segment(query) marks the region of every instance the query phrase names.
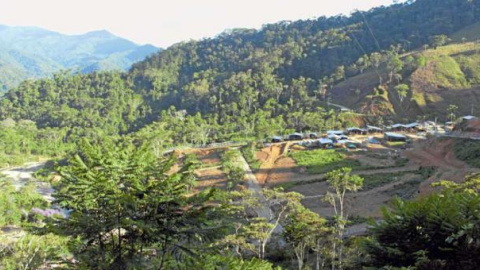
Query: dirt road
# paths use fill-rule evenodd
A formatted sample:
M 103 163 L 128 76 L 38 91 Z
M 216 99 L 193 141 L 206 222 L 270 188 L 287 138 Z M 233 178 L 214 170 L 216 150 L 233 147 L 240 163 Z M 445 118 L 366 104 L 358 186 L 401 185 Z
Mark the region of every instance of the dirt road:
M 242 155 L 240 155 L 239 161 L 241 165 L 245 172 L 245 178 L 247 181 L 249 190 L 253 191 L 255 196 L 259 199 L 260 203 L 267 201 L 261 192 L 262 189 L 259 184 L 248 163 Z M 273 215 L 272 210 L 268 206 L 262 205 L 264 206 L 259 207 L 255 210 L 259 217 L 267 218 L 267 220 L 271 220 Z M 279 223 L 273 232 L 278 233 L 283 232 L 283 228 Z
M 48 201 L 52 203 L 53 199 L 52 195 L 54 190 L 49 183 L 42 182 L 35 179 L 34 174 L 35 172 L 44 167 L 45 163 L 41 162 L 37 162 L 33 163 L 27 163 L 20 167 L 17 167 L 0 170 L 0 174 L 4 176 L 5 178 L 10 180 L 13 185 L 18 189 L 24 186 L 29 183 L 34 183 L 36 184 L 38 192 Z

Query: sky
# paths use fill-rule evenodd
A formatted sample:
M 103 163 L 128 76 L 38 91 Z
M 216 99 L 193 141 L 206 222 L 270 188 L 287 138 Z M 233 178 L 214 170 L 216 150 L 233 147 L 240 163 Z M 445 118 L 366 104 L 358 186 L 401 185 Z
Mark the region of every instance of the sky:
M 16 0 L 0 0 L 0 24 L 15 26 L 35 26 L 66 34 L 81 34 L 96 30 L 106 30 L 114 34 L 133 41 L 139 44 L 151 44 L 165 48 L 178 42 L 209 37 L 213 37 L 227 29 L 238 28 L 259 28 L 264 24 L 287 20 L 305 19 L 342 14 L 349 15 L 354 9 L 367 10 L 373 7 L 392 4 L 394 0 L 173 0 L 167 1 L 161 0 Z

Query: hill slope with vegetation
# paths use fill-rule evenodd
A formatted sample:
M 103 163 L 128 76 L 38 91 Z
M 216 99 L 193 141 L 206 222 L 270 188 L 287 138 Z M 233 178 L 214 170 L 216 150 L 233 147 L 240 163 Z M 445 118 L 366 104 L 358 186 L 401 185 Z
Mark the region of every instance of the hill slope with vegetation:
M 366 114 L 373 114 L 388 115 L 392 118 L 415 120 L 417 115 L 434 118 L 438 117 L 443 120 L 448 119 L 448 107 L 453 104 L 459 108 L 455 113 L 466 115 L 480 111 L 480 74 L 478 68 L 480 64 L 480 44 L 476 42 L 464 42 L 462 43 L 454 43 L 429 49 L 427 45 L 422 49 L 404 53 L 396 48 L 380 53 L 374 53 L 370 55 L 370 59 L 376 57 L 383 59 L 377 67 L 372 67 L 359 74 L 348 78 L 334 86 L 331 91 L 334 101 L 357 110 Z M 449 39 L 444 36 L 445 42 Z
M 0 91 L 13 88 L 26 79 L 43 77 L 48 76 L 63 69 L 70 69 L 74 71 L 89 72 L 97 70 L 127 70 L 133 63 L 143 60 L 147 56 L 158 51 L 156 47 L 149 45 L 140 46 L 128 40 L 116 36 L 106 31 L 95 31 L 80 35 L 66 35 L 34 27 L 13 27 L 0 25 Z
M 138 269 L 317 269 L 479 269 L 480 263 L 480 184 L 480 175 L 467 176 L 465 183 L 441 182 L 442 192 L 411 200 L 377 201 L 381 204 L 391 202 L 378 221 L 367 227 L 351 206 L 350 196 L 356 197 L 362 186 L 368 193 L 362 198 L 373 199 L 374 188 L 395 176 L 390 186 L 391 194 L 411 198 L 420 182 L 415 174 L 431 178 L 435 169 L 423 166 L 405 183 L 396 172 L 382 170 L 382 174 L 359 176 L 344 166 L 363 168 L 368 165 L 347 158 L 347 153 L 325 150 L 291 154 L 308 172 L 325 173 L 321 197 L 309 195 L 333 214 L 323 217 L 303 206 L 306 196 L 278 188 L 260 188 L 248 165 L 240 165 L 241 153 L 254 165 L 254 142 L 239 150 L 205 152 L 201 158 L 192 152 L 184 155 L 170 148 L 188 145 L 202 146 L 211 142 L 240 141 L 257 142 L 271 136 L 300 131 L 320 131 L 358 125 L 363 121 L 383 121 L 383 116 L 412 117 L 414 112 L 435 111 L 437 99 L 463 95 L 478 85 L 476 44 L 466 39 L 445 47 L 449 37 L 459 33 L 471 33 L 480 14 L 480 0 L 417 0 L 338 17 L 273 24 L 258 30 L 234 30 L 212 39 L 180 43 L 133 66 L 128 72 L 108 71 L 85 74 L 57 73 L 50 78 L 24 81 L 0 99 L 0 167 L 44 157 L 52 159 L 35 175 L 51 182 L 54 202 L 46 201 L 35 192 L 38 183 L 28 183 L 20 189 L 0 178 L 4 192 L 0 193 L 0 268 L 5 269 Z M 478 145 L 471 142 L 456 143 L 452 142 L 456 157 L 478 167 Z M 388 159 L 395 166 L 408 161 L 393 158 L 392 151 L 373 158 L 359 152 L 359 158 L 377 166 L 380 159 Z M 226 185 L 201 184 L 197 172 L 204 169 L 216 170 L 215 178 Z M 344 112 L 331 104 L 330 100 L 357 108 L 365 114 Z M 271 162 L 288 152 L 289 142 L 272 151 Z M 430 162 L 456 170 L 443 159 L 431 158 Z M 366 238 L 346 229 L 355 223 Z M 14 169 L 23 182 L 22 169 Z M 428 159 L 429 151 L 416 159 Z
M 298 131 L 316 131 L 358 124 L 361 115 L 340 113 L 336 107 L 328 105 L 331 99 L 341 104 L 369 107 L 357 101 L 349 103 L 352 96 L 350 88 L 340 86 L 349 83 L 350 78 L 363 78 L 355 84 L 374 84 L 373 94 L 370 88 L 360 89 L 358 93 L 373 104 L 384 104 L 373 116 L 386 114 L 408 116 L 417 108 L 403 104 L 415 98 L 419 107 L 425 86 L 407 85 L 409 76 L 422 78 L 422 69 L 431 70 L 432 62 L 427 54 L 444 50 L 445 35 L 451 35 L 477 22 L 480 14 L 480 1 L 451 0 L 447 1 L 417 0 L 373 9 L 367 12 L 355 12 L 349 17 L 341 16 L 266 25 L 260 30 L 238 29 L 223 33 L 214 38 L 177 44 L 134 65 L 129 72 L 99 72 L 83 75 L 57 74 L 51 78 L 24 82 L 6 94 L 0 102 L 0 119 L 18 123 L 23 120 L 33 121 L 38 128 L 58 131 L 62 142 L 74 141 L 78 137 L 102 134 L 117 136 L 139 131 L 144 137 L 154 132 L 163 138 L 159 143 L 166 147 L 178 144 L 199 144 L 207 142 L 258 138 Z M 448 87 L 468 87 L 476 82 L 456 72 L 462 69 L 452 63 L 460 62 L 474 72 L 475 58 L 452 56 L 453 62 L 448 58 L 443 59 L 440 66 L 447 68 L 442 79 Z M 429 44 L 440 48 L 407 55 L 403 52 Z M 406 93 L 404 98 L 385 88 L 385 83 L 394 88 L 400 85 L 398 92 Z M 110 47 L 105 44 L 99 50 L 106 53 Z M 104 32 L 91 34 L 95 36 L 105 36 Z M 470 43 L 458 45 L 468 47 Z

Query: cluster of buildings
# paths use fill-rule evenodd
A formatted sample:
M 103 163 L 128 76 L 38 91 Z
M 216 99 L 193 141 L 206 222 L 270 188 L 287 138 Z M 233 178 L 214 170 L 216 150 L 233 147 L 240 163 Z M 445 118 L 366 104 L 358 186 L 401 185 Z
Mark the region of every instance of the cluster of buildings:
M 354 148 L 358 148 L 362 146 L 361 142 L 352 139 L 348 136 L 357 135 L 365 135 L 375 133 L 379 133 L 384 132 L 378 128 L 370 129 L 352 128 L 348 128 L 345 130 L 330 130 L 321 136 L 316 133 L 308 133 L 304 134 L 300 133 L 295 133 L 285 136 L 276 136 L 272 137 L 271 142 L 275 143 L 285 141 L 302 141 L 297 144 L 310 147 L 330 148 L 339 147 Z
M 285 141 L 303 141 L 298 144 L 309 146 L 315 146 L 325 148 L 332 148 L 335 146 L 341 145 L 350 148 L 360 147 L 362 143 L 352 139 L 348 136 L 375 135 L 383 134 L 383 140 L 389 142 L 405 142 L 409 140 L 408 134 L 437 133 L 447 132 L 453 130 L 454 123 L 450 122 L 445 123 L 445 125 L 440 125 L 433 121 L 425 121 L 423 122 L 415 122 L 406 124 L 398 123 L 382 128 L 374 126 L 368 125 L 364 128 L 352 127 L 347 128 L 344 130 L 330 130 L 320 136 L 316 133 L 295 133 L 285 136 L 276 136 L 272 137 L 271 142 L 275 143 Z M 465 116 L 460 119 L 460 121 L 470 121 L 479 118 L 472 116 Z M 377 139 L 372 139 L 373 143 L 380 143 Z

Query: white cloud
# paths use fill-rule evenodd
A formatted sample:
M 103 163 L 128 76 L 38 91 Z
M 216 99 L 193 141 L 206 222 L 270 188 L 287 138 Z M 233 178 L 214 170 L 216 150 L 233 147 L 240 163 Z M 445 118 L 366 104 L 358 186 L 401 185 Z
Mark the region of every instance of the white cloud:
M 326 15 L 348 14 L 355 9 L 366 10 L 376 6 L 392 4 L 393 0 L 247 0 L 240 1 L 224 0 L 174 0 L 170 1 L 156 0 L 137 0 L 133 1 L 117 0 L 0 0 L 0 24 L 43 27 L 47 29 L 70 34 L 79 34 L 94 30 L 105 29 L 138 43 L 151 43 L 159 46 L 166 47 L 174 43 L 186 40 L 213 36 L 228 28 L 259 28 L 263 24 L 286 20 L 306 19 Z

